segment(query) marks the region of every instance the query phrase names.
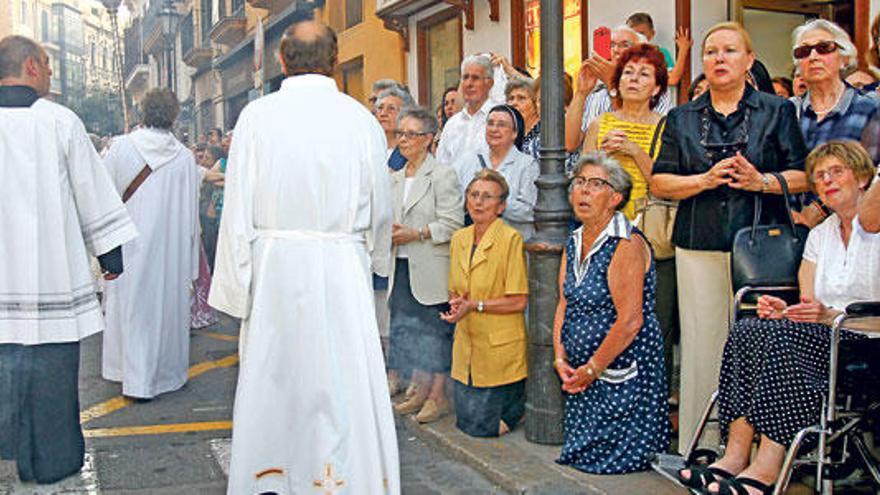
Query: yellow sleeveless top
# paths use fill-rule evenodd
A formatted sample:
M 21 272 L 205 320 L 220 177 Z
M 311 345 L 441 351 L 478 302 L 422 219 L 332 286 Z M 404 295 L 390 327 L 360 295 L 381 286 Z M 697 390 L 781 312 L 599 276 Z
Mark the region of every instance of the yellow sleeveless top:
M 650 148 L 657 124 L 643 124 L 628 122 L 617 118 L 613 112 L 606 112 L 599 117 L 599 131 L 596 145 L 599 149 L 604 136 L 611 130 L 623 131 L 629 139 L 647 153 L 650 153 Z M 624 169 L 630 175 L 633 185 L 629 200 L 622 211 L 628 219 L 632 220 L 636 217 L 635 201 L 646 197 L 648 192 L 648 185 L 647 181 L 633 158 L 621 153 L 610 154 Z M 656 147 L 654 159 L 659 151 L 659 136 Z

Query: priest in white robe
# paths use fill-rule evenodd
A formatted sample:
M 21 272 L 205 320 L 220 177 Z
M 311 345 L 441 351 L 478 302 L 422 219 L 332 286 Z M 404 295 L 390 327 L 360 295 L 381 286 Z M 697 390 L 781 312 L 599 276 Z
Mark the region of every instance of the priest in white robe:
M 298 21 L 289 28 L 278 51 L 287 78 L 279 91 L 252 102 L 243 110 L 236 126 L 226 173 L 224 213 L 221 222 L 217 260 L 208 303 L 215 308 L 242 319 L 240 346 L 241 362 L 234 408 L 229 495 L 247 495 L 270 492 L 282 495 L 315 493 L 396 494 L 400 491 L 397 443 L 371 289 L 371 270 L 387 276 L 390 259 L 391 225 L 390 183 L 385 162 L 385 135 L 365 106 L 339 92 L 331 76 L 337 55 L 336 36 L 330 28 L 316 21 Z
M 200 178 L 192 153 L 176 139 L 170 130 L 178 113 L 177 97 L 168 89 L 155 89 L 147 93 L 142 101 L 142 128 L 114 139 L 104 162 L 141 236 L 122 247 L 127 270 L 119 278 L 105 284 L 106 315 L 107 325 L 103 338 L 102 375 L 107 380 L 122 382 L 122 395 L 139 399 L 150 399 L 160 394 L 180 389 L 187 380 L 189 362 L 190 300 L 193 281 L 197 279 L 199 254 L 198 201 Z
M 96 256 L 106 278 L 113 278 L 124 270 L 120 246 L 138 234 L 87 135 L 83 124 L 72 111 L 42 98 L 48 93 L 52 71 L 48 56 L 40 46 L 26 37 L 10 36 L 0 40 L 0 197 L 4 198 L 0 213 L 0 458 L 15 460 L 20 480 L 52 483 L 80 471 L 84 457 L 84 443 L 79 420 L 78 380 L 80 340 L 102 330 L 104 325 L 88 255 Z

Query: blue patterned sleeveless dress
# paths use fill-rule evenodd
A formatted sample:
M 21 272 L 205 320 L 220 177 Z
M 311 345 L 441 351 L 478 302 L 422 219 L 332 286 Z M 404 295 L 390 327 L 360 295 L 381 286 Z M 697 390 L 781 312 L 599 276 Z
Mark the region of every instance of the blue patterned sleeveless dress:
M 621 474 L 649 469 L 653 454 L 667 450 L 669 438 L 667 391 L 663 354 L 663 341 L 655 312 L 656 276 L 653 259 L 650 270 L 645 274 L 643 311 L 644 323 L 636 338 L 583 393 L 565 396 L 564 443 L 558 463 L 568 465 L 585 472 L 600 474 Z M 582 233 L 578 228 L 568 240 L 564 289 L 567 304 L 561 339 L 570 364 L 574 367 L 583 366 L 598 348 L 617 318 L 608 283 L 609 264 L 621 238 L 610 234 L 590 257 L 586 273 L 578 284 L 575 268 L 577 263 L 576 240 Z M 627 223 L 632 235 L 642 235 Z

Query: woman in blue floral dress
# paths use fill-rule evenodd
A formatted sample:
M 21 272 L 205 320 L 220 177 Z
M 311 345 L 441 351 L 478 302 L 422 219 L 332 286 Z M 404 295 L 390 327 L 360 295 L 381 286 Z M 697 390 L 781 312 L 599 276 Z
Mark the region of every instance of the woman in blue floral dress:
M 663 342 L 655 312 L 656 276 L 649 243 L 619 210 L 627 202 L 631 186 L 629 176 L 616 161 L 598 153 L 583 156 L 573 174 L 570 199 L 576 215 L 583 224 L 568 240 L 560 273 L 560 298 L 554 326 L 555 367 L 562 381 L 562 388 L 565 393 L 564 442 L 559 462 L 589 473 L 618 474 L 646 470 L 654 453 L 667 450 L 669 435 L 667 392 L 663 355 Z

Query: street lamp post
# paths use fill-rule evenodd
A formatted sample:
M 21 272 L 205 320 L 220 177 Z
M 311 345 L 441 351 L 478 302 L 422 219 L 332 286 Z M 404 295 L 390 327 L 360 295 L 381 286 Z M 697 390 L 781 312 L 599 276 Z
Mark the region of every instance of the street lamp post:
M 538 197 L 535 209 L 536 234 L 528 243 L 530 288 L 529 315 L 529 353 L 525 434 L 528 441 L 544 444 L 561 444 L 563 412 L 561 384 L 553 368 L 554 356 L 552 336 L 553 323 L 558 297 L 558 276 L 562 250 L 567 234 L 570 212 L 567 196 L 567 180 L 564 174 L 565 150 L 563 141 L 564 117 L 562 86 L 563 67 L 562 4 L 561 0 L 540 0 L 540 18 L 541 86 L 541 124 L 540 175 L 537 181 Z
M 180 16 L 173 4 L 173 0 L 165 0 L 163 7 L 158 14 L 161 24 L 164 43 L 166 82 L 168 89 L 175 91 L 174 71 L 173 69 L 175 61 L 174 46 Z
M 124 84 L 123 63 L 122 53 L 120 48 L 120 44 L 118 22 L 118 10 L 121 0 L 101 0 L 110 17 L 114 49 L 113 57 L 115 68 L 115 77 L 117 81 L 118 91 L 122 107 L 124 132 L 129 132 L 129 116 Z

